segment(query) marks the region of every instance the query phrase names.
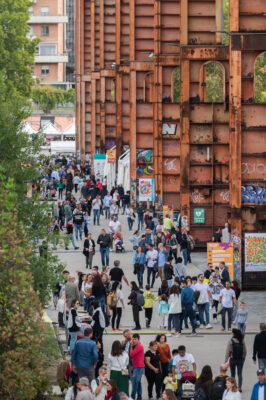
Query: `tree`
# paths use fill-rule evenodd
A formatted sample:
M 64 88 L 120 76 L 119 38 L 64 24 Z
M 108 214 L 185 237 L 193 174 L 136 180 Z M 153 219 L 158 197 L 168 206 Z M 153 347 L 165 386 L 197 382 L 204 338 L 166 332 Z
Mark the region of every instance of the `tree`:
M 178 66 L 173 72 L 173 103 L 180 102 L 180 69 Z
M 266 51 L 265 51 L 257 57 L 255 64 L 254 86 L 254 98 L 256 103 L 266 103 Z
M 0 217 L 0 261 L 1 265 L 0 272 L 0 393 L 0 399 L 26 400 L 40 399 L 49 386 L 49 382 L 44 372 L 50 357 L 49 349 L 46 345 L 46 328 L 42 320 L 42 310 L 38 295 L 33 288 L 33 280 L 30 270 L 31 254 L 32 250 L 28 243 L 27 238 L 22 225 L 19 221 L 16 210 L 17 198 L 14 182 L 1 174 L 0 185 L 0 200 L 1 204 Z
M 72 88 L 68 90 L 59 89 L 49 86 L 41 86 L 33 89 L 32 96 L 33 101 L 41 108 L 43 112 L 48 114 L 53 109 L 57 107 L 61 104 L 68 103 L 75 104 L 75 92 Z
M 216 62 L 211 62 L 206 65 L 206 101 L 209 102 L 217 102 L 221 103 L 224 102 L 224 72 L 222 67 L 220 63 Z

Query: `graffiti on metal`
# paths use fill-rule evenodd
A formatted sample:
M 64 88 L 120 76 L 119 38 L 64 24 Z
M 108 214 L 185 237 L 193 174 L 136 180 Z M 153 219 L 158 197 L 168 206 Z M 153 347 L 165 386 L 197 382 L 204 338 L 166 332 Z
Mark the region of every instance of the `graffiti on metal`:
M 194 191 L 190 193 L 190 197 L 192 202 L 195 203 L 200 203 L 204 198 L 198 191 Z
M 150 176 L 154 174 L 153 157 L 153 152 L 152 148 L 147 150 L 138 150 L 137 155 L 137 173 L 139 177 L 146 175 Z
M 261 174 L 265 174 L 266 172 L 266 165 L 260 162 L 261 163 L 254 163 L 246 162 L 242 162 L 242 174 L 250 174 L 254 173 Z
M 256 187 L 249 185 L 247 186 L 242 186 L 241 189 L 242 203 L 251 203 L 262 204 L 266 203 L 266 188 L 264 188 L 260 186 Z
M 177 126 L 176 124 L 171 124 L 163 123 L 162 128 L 162 135 L 174 135 L 176 134 Z
M 229 190 L 227 191 L 222 192 L 221 191 L 220 196 L 223 200 L 224 201 L 229 202 L 230 194 Z
M 176 162 L 177 164 L 177 158 L 170 160 L 168 159 L 164 160 L 164 166 L 165 166 L 167 171 L 177 171 L 177 167 Z

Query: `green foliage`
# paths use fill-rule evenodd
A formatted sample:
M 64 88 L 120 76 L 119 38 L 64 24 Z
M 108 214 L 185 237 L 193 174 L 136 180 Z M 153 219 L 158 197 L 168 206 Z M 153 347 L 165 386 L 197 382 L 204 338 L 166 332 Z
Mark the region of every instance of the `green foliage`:
M 180 69 L 178 66 L 173 72 L 173 102 L 176 103 L 180 102 Z
M 32 89 L 32 100 L 41 108 L 44 113 L 50 113 L 52 109 L 56 108 L 59 105 L 65 103 L 70 103 L 75 104 L 75 90 L 71 88 L 67 90 L 59 89 L 49 86 L 40 86 Z
M 266 103 L 266 52 L 264 52 L 258 56 L 256 60 L 255 66 L 254 87 L 254 98 L 256 103 Z
M 44 373 L 50 359 L 54 346 L 53 338 L 42 320 L 42 308 L 37 294 L 33 289 L 33 280 L 30 267 L 32 249 L 29 245 L 23 226 L 19 221 L 16 209 L 18 197 L 15 190 L 15 185 L 12 179 L 5 179 L 2 174 L 0 182 L 0 200 L 1 204 L 0 219 L 0 265 L 0 346 L 0 398 L 4 400 L 25 400 L 40 399 L 49 387 L 49 382 Z
M 223 0 L 223 31 L 229 32 L 229 0 Z M 223 34 L 223 44 L 225 45 L 229 45 L 229 35 L 227 34 Z
M 213 102 L 220 103 L 224 102 L 224 72 L 222 67 L 220 63 L 216 62 L 212 62 L 206 65 L 206 101 L 209 102 Z

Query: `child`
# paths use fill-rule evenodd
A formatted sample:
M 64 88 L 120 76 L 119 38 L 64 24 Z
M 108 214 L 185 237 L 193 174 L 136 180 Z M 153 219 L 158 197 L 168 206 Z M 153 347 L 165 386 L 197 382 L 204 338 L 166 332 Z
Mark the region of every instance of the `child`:
M 169 389 L 173 391 L 174 393 L 176 386 L 176 378 L 174 381 L 171 369 L 169 372 L 168 370 L 168 376 L 165 377 L 163 382 L 165 386 L 165 389 Z
M 159 303 L 159 306 L 158 311 L 160 318 L 161 316 L 160 328 L 164 328 L 166 329 L 168 325 L 168 317 L 169 307 L 167 295 L 163 294 Z
M 147 284 L 145 287 L 146 291 L 144 293 L 144 297 L 145 301 L 144 306 L 145 312 L 146 328 L 149 328 L 151 323 L 153 308 L 153 301 L 157 301 L 158 300 L 153 293 L 151 293 L 150 289 L 150 285 Z
M 246 305 L 244 301 L 241 301 L 240 303 L 240 307 L 237 311 L 233 324 L 236 324 L 237 322 L 238 328 L 241 332 L 244 338 L 246 329 L 248 318 L 248 312 L 246 309 Z
M 168 371 L 172 371 L 170 372 L 172 373 L 173 360 L 175 356 L 177 356 L 179 352 L 178 349 L 173 349 L 172 352 L 172 358 L 169 363 L 168 366 Z

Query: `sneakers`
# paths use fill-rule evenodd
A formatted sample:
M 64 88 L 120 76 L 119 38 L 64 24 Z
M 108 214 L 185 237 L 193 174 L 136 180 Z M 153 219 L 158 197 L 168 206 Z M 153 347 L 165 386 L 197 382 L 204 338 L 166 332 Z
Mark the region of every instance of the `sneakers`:
M 225 331 L 225 327 L 224 329 L 222 326 L 221 331 Z
M 78 247 L 73 248 L 76 250 L 80 248 Z
M 217 318 L 214 318 L 213 321 L 214 324 L 217 324 L 218 320 L 217 322 Z
M 123 331 L 119 328 L 114 329 L 117 331 Z
M 212 329 L 213 328 L 212 325 L 208 324 L 206 325 L 206 329 Z
M 204 329 L 204 325 L 202 323 L 199 327 L 200 329 Z
M 178 333 L 174 334 L 175 338 L 176 337 L 182 336 Z
M 67 247 L 65 247 L 65 250 L 69 250 L 69 248 Z
M 171 337 L 173 335 L 171 333 L 167 333 L 166 335 L 167 337 Z

